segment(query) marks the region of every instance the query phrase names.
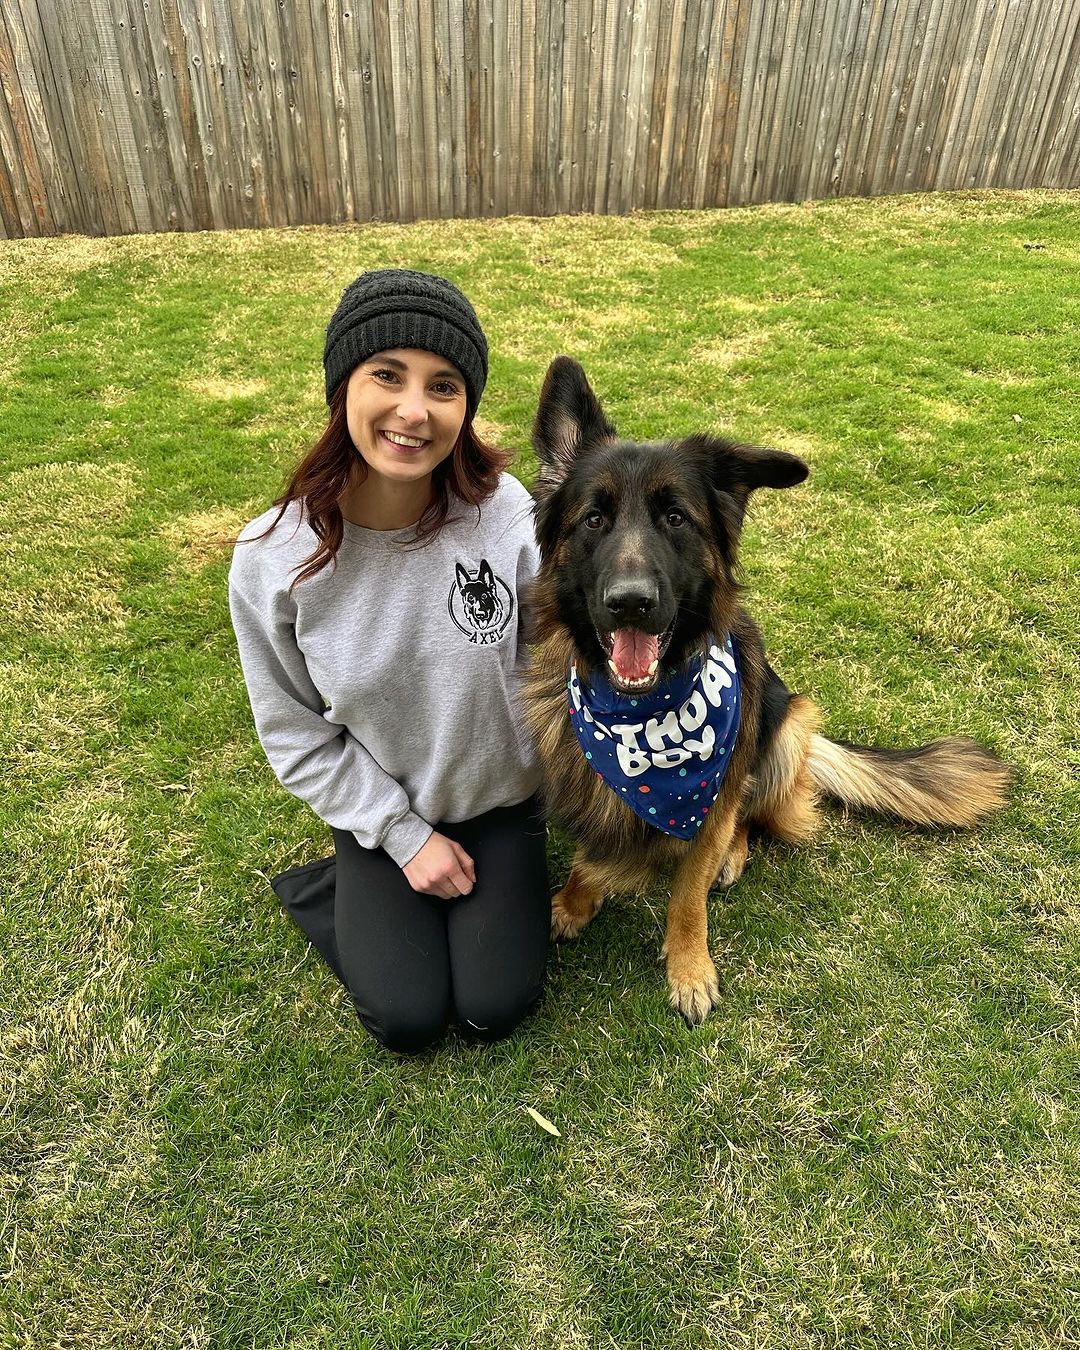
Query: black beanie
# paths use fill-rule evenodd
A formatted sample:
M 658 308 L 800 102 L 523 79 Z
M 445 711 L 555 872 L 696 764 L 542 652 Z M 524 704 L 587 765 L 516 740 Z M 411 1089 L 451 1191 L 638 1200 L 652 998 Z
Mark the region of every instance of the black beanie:
M 455 285 L 441 277 L 408 269 L 382 269 L 364 273 L 348 286 L 328 324 L 324 352 L 327 403 L 338 386 L 355 368 L 375 353 L 400 348 L 413 348 L 434 352 L 455 364 L 465 379 L 469 412 L 475 412 L 488 376 L 488 345 L 472 305 Z

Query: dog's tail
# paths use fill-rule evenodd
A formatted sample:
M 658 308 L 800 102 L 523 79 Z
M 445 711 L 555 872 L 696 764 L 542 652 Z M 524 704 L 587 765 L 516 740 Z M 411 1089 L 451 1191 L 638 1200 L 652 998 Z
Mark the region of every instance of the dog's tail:
M 968 738 L 946 737 L 917 748 L 897 750 L 882 749 L 837 742 L 814 733 L 810 739 L 807 767 L 818 790 L 850 807 L 883 813 L 920 826 L 968 827 L 1004 805 L 1013 771 L 987 748 Z

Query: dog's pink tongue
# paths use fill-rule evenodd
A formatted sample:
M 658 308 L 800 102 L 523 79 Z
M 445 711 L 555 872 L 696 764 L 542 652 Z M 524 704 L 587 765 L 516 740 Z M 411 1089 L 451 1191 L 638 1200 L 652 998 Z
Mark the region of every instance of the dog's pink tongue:
M 613 633 L 612 661 L 619 677 L 625 680 L 640 680 L 649 677 L 651 664 L 658 659 L 658 636 L 627 627 Z

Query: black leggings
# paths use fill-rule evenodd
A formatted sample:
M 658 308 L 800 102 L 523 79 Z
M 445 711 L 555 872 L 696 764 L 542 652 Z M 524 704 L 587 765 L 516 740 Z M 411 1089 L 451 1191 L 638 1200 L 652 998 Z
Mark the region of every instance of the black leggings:
M 536 799 L 496 810 L 462 823 L 438 825 L 438 831 L 458 842 L 475 862 L 476 882 L 470 895 L 451 901 L 414 892 L 397 864 L 384 851 L 363 849 L 351 833 L 334 830 L 336 865 L 332 947 L 329 951 L 325 931 L 316 942 L 348 989 L 363 1025 L 387 1048 L 402 1053 L 418 1052 L 437 1040 L 454 1021 L 468 1034 L 490 1041 L 509 1034 L 541 997 L 550 921 L 544 826 Z

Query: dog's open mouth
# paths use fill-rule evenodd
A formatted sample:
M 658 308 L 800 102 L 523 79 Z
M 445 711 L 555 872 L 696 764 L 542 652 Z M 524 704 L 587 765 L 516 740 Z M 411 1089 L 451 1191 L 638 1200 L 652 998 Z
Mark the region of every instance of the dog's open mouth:
M 657 682 L 660 663 L 669 645 L 674 627 L 674 621 L 664 633 L 650 634 L 634 628 L 626 628 L 596 634 L 608 658 L 608 675 L 613 686 L 621 692 L 638 693 L 649 691 Z

